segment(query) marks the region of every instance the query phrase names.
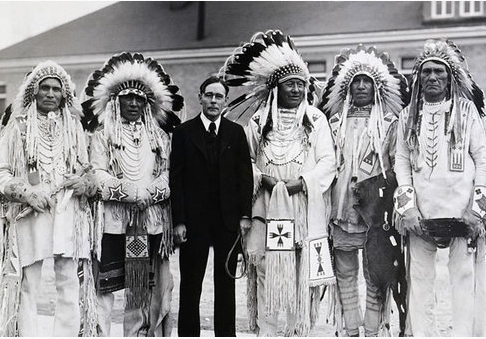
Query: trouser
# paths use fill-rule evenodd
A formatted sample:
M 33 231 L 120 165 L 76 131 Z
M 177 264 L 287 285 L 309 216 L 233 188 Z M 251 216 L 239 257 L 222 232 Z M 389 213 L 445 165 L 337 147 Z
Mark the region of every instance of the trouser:
M 411 329 L 413 336 L 427 337 L 432 336 L 438 336 L 435 305 L 435 286 L 436 271 L 435 267 L 437 250 L 436 246 L 411 233 L 409 240 L 410 262 L 410 276 L 409 317 Z M 448 267 L 452 294 L 452 321 L 453 327 L 452 336 L 473 336 L 474 311 L 474 254 L 468 253 L 466 238 L 455 238 L 450 242 Z
M 78 274 L 77 276 L 78 263 L 74 259 L 55 256 L 54 261 L 55 282 L 57 295 L 57 299 L 54 322 L 53 336 L 72 337 L 77 337 L 80 329 L 79 285 Z M 43 260 L 41 260 L 23 268 L 23 277 L 21 285 L 19 312 L 19 335 L 23 337 L 26 336 L 38 336 L 37 297 L 38 288 L 41 280 L 41 275 Z
M 368 266 L 365 259 L 365 255 L 363 252 L 363 270 L 366 283 L 366 308 L 364 322 L 363 321 L 359 302 L 358 275 L 359 270 L 358 249 L 350 250 L 345 250 L 335 249 L 334 252 L 336 274 L 339 294 L 343 309 L 344 318 L 346 331 L 348 336 L 355 336 L 359 335 L 359 326 L 364 326 L 366 336 L 377 336 L 379 328 L 381 311 L 384 306 L 384 300 L 379 301 L 378 294 L 378 288 L 371 283 L 368 273 Z
M 256 266 L 257 284 L 257 317 L 256 321 L 257 327 L 257 335 L 264 337 L 276 337 L 278 328 L 278 317 L 279 313 L 273 314 L 267 314 L 266 309 L 265 280 L 265 258 L 264 256 Z M 286 335 L 291 335 L 296 323 L 296 314 L 287 311 L 287 322 Z
M 474 328 L 473 337 L 486 337 L 486 313 L 484 310 L 486 303 L 486 245 L 486 240 L 483 236 L 477 240 L 477 246 L 475 268 L 475 307 Z
M 154 270 L 155 286 L 150 288 L 149 304 L 147 308 L 125 309 L 124 314 L 123 329 L 125 337 L 145 336 L 152 337 L 171 336 L 170 311 L 171 296 L 173 287 L 173 279 L 170 270 L 169 259 L 162 260 L 158 254 L 154 258 Z M 111 316 L 114 300 L 114 294 L 110 292 L 108 293 L 98 293 L 98 313 L 100 329 L 100 336 L 110 336 L 111 322 Z
M 178 324 L 178 336 L 200 337 L 200 316 L 199 307 L 203 281 L 206 270 L 209 248 L 212 244 L 214 251 L 214 328 L 215 336 L 231 337 L 236 336 L 235 321 L 236 312 L 235 301 L 235 281 L 225 272 L 225 262 L 231 248 L 237 237 L 237 232 L 231 232 L 222 226 L 213 228 L 211 237 L 209 234 L 199 236 L 188 234 L 188 241 L 181 244 L 179 257 L 181 277 Z M 229 272 L 235 276 L 237 260 L 237 254 L 235 250 L 229 260 Z

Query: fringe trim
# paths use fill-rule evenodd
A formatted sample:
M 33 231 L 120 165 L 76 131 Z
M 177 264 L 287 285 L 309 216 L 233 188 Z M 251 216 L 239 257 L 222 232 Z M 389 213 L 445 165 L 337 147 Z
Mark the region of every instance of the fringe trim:
M 101 261 L 102 243 L 102 238 L 104 231 L 104 201 L 96 201 L 94 204 L 94 223 L 93 236 L 94 234 L 93 243 L 93 252 L 96 260 Z
M 150 292 L 149 280 L 150 264 L 148 259 L 131 259 L 125 258 L 125 309 L 147 308 L 148 304 Z
M 252 201 L 252 206 L 262 193 L 260 189 L 261 189 L 262 185 L 262 173 L 256 173 L 255 169 L 253 169 L 253 181 L 254 183 Z
M 266 307 L 266 311 L 269 315 L 287 311 L 291 313 L 295 313 L 297 304 L 296 306 L 297 293 L 296 288 L 297 284 L 296 279 L 296 256 L 295 251 L 267 251 L 265 255 L 266 273 L 265 283 Z
M 336 328 L 335 336 L 341 336 L 344 331 L 344 319 L 343 310 L 340 298 L 338 289 L 337 284 L 335 284 L 328 287 L 328 308 L 327 312 L 326 323 L 329 323 L 335 326 Z
M 249 329 L 252 331 L 256 331 L 257 327 L 258 308 L 257 291 L 257 278 L 256 265 L 249 262 L 247 270 L 247 309 L 248 313 Z
M 18 336 L 18 321 L 20 298 L 20 292 L 22 277 L 22 269 L 18 258 L 16 229 L 15 224 L 11 224 L 10 227 L 6 226 L 7 232 L 5 236 L 4 251 L 2 254 L 2 263 L 0 279 L 0 336 L 5 337 L 11 337 Z
M 0 287 L 0 299 L 1 303 L 0 320 L 0 324 L 1 328 L 0 333 L 0 337 L 14 337 L 18 336 L 18 323 L 21 281 L 17 278 L 19 277 L 8 276 L 2 277 L 2 281 Z
M 305 241 L 300 257 L 298 289 L 298 299 L 297 318 L 295 330 L 296 335 L 301 336 L 308 336 L 310 331 L 314 326 L 318 318 L 322 286 L 332 286 L 336 284 L 336 278 L 334 277 L 325 281 L 317 282 L 310 282 L 309 279 L 310 272 L 309 271 L 309 254 L 310 256 L 309 242 Z
M 80 300 L 81 316 L 81 328 L 79 336 L 84 337 L 94 337 L 98 335 L 97 328 L 98 324 L 97 299 L 95 287 L 95 283 L 92 269 L 92 264 L 91 260 L 86 260 L 82 260 L 83 279 L 81 287 L 81 296 Z
M 319 310 L 321 298 L 321 288 L 320 286 L 318 287 L 311 287 L 310 292 L 310 329 L 311 331 L 314 327 L 317 321 L 319 314 Z
M 27 167 L 26 158 L 27 158 L 25 150 L 26 144 L 24 140 L 25 136 L 23 137 L 19 125 L 25 126 L 25 122 L 19 122 L 15 119 L 11 119 L 7 125 L 2 131 L 2 137 L 4 133 L 8 141 L 7 144 L 8 163 L 11 164 L 11 169 L 13 177 L 18 177 L 27 178 Z
M 378 336 L 383 337 L 389 337 L 391 336 L 390 327 L 390 322 L 392 305 L 391 300 L 392 302 L 392 290 L 390 286 L 389 288 L 387 288 L 385 301 L 381 308 L 380 317 L 380 323 L 378 332 Z
M 143 229 L 147 230 L 149 225 L 157 224 L 162 225 L 162 233 L 161 246 L 158 253 L 163 257 L 167 257 L 174 252 L 172 220 L 170 210 L 170 204 L 168 200 L 162 203 L 150 206 L 145 210 L 140 212 L 138 219 Z M 96 214 L 97 218 L 96 224 L 97 226 L 98 236 L 102 236 L 104 225 L 104 212 L 105 208 L 110 208 L 112 211 L 115 218 L 123 220 L 130 220 L 131 216 L 131 212 L 126 203 L 109 202 L 108 206 L 102 202 L 98 202 Z M 98 239 L 98 245 L 101 252 L 101 239 Z
M 91 232 L 93 225 L 93 221 L 91 209 L 85 196 L 78 198 L 74 198 L 75 219 L 74 240 L 74 259 L 77 260 L 83 257 L 83 250 L 88 248 L 91 250 L 93 246 L 93 237 L 91 236 Z

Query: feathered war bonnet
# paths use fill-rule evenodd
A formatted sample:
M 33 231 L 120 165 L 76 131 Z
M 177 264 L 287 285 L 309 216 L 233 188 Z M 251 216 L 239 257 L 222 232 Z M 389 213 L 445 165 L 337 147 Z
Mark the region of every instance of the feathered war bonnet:
M 402 109 L 407 105 L 409 99 L 407 81 L 405 77 L 399 73 L 395 65 L 386 52 L 380 52 L 374 47 L 367 48 L 360 43 L 356 49 L 344 49 L 335 59 L 335 64 L 323 94 L 322 101 L 319 106 L 324 112 L 328 118 L 341 113 L 336 143 L 339 149 L 343 147 L 346 133 L 346 123 L 348 112 L 352 104 L 352 99 L 350 88 L 354 78 L 358 75 L 366 75 L 372 80 L 374 88 L 374 98 L 372 105 L 366 133 L 368 134 L 372 148 L 378 155 L 384 176 L 381 147 L 386 135 L 384 120 L 385 114 L 392 113 L 397 116 Z
M 484 95 L 473 79 L 469 71 L 466 60 L 460 49 L 450 40 L 438 40 L 430 39 L 425 42 L 423 50 L 417 58 L 412 72 L 413 78 L 411 99 L 408 118 L 406 124 L 405 139 L 409 147 L 413 149 L 417 148 L 417 126 L 418 116 L 424 101 L 420 79 L 420 74 L 423 64 L 428 61 L 432 61 L 444 64 L 449 72 L 450 78 L 449 94 L 451 101 L 451 105 L 449 121 L 447 128 L 447 132 L 453 143 L 463 143 L 461 114 L 458 112 L 459 108 L 459 103 L 458 101 L 460 97 L 470 100 L 474 103 L 481 117 L 484 117 Z
M 167 133 L 171 132 L 181 121 L 179 115 L 183 115 L 184 101 L 177 86 L 173 84 L 170 77 L 156 60 L 149 58 L 144 58 L 143 54 L 123 52 L 110 58 L 100 70 L 96 70 L 90 77 L 84 92 L 85 100 L 82 105 L 85 115 L 83 122 L 84 127 L 91 132 L 101 126 L 110 144 L 117 148 L 121 146 L 121 135 L 122 121 L 119 100 L 119 96 L 132 93 L 144 98 L 146 102 L 144 109 L 143 117 L 149 137 L 152 150 L 162 147 L 160 138 L 155 131 L 156 123 Z
M 232 120 L 237 121 L 244 116 L 251 116 L 263 105 L 264 109 L 260 121 L 260 127 L 263 128 L 270 112 L 273 122 L 277 117 L 277 85 L 287 80 L 295 78 L 303 81 L 308 88 L 310 81 L 310 74 L 306 64 L 297 50 L 291 37 L 277 30 L 270 30 L 264 33 L 260 32 L 255 34 L 250 41 L 235 49 L 232 55 L 226 60 L 225 65 L 221 68 L 220 73 L 229 86 L 248 86 L 248 90 L 229 104 L 225 114 L 229 113 Z M 307 98 L 299 106 L 297 117 L 298 123 L 302 123 L 302 119 L 306 110 Z
M 37 117 L 38 114 L 36 97 L 39 92 L 39 86 L 42 81 L 49 78 L 53 78 L 59 80 L 61 87 L 62 98 L 60 102 L 60 110 L 62 115 L 63 125 L 63 129 L 62 133 L 64 154 L 68 171 L 72 171 L 77 162 L 78 152 L 75 147 L 84 147 L 84 141 L 75 125 L 75 120 L 82 119 L 82 109 L 78 100 L 75 95 L 75 85 L 63 67 L 51 60 L 39 63 L 31 72 L 27 73 L 12 104 L 12 109 L 8 124 L 13 124 L 19 122 L 23 125 L 22 130 L 25 130 L 26 149 L 28 158 L 28 166 L 31 171 L 36 171 L 38 156 L 37 151 L 40 138 Z M 20 159 L 21 155 L 17 154 L 14 158 Z M 48 114 L 48 118 L 55 117 Z M 6 130 L 10 129 L 7 124 Z

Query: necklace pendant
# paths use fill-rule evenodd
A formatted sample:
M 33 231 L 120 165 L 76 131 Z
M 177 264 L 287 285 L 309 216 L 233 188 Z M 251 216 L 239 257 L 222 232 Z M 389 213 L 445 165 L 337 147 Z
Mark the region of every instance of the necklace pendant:
M 40 182 L 40 175 L 38 170 L 33 170 L 29 172 L 28 177 L 28 182 L 32 185 L 38 185 Z

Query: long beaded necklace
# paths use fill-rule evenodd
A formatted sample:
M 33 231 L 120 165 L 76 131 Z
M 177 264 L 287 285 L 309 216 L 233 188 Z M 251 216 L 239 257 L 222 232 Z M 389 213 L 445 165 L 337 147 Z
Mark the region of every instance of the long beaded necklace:
M 37 123 L 39 132 L 37 149 L 38 159 L 38 166 L 42 169 L 44 173 L 52 176 L 55 168 L 57 173 L 62 176 L 66 173 L 66 167 L 63 152 L 62 121 L 60 113 L 49 112 L 47 116 L 39 114 L 37 116 Z
M 119 163 L 122 171 L 127 178 L 134 181 L 138 181 L 141 180 L 144 174 L 142 170 L 144 163 L 142 157 L 141 147 L 145 139 L 145 133 L 143 133 L 143 125 L 141 121 L 140 121 L 126 123 L 122 124 L 122 139 L 123 149 L 119 151 L 120 159 Z
M 295 116 L 296 110 L 291 110 L 279 109 L 279 121 L 277 123 L 277 129 L 270 132 L 262 147 L 262 151 L 266 159 L 266 165 L 284 166 L 292 162 L 302 166 L 303 162 L 303 156 L 306 149 L 306 141 L 300 143 L 300 140 L 306 139 L 304 130 L 302 126 L 298 127 L 295 123 Z

